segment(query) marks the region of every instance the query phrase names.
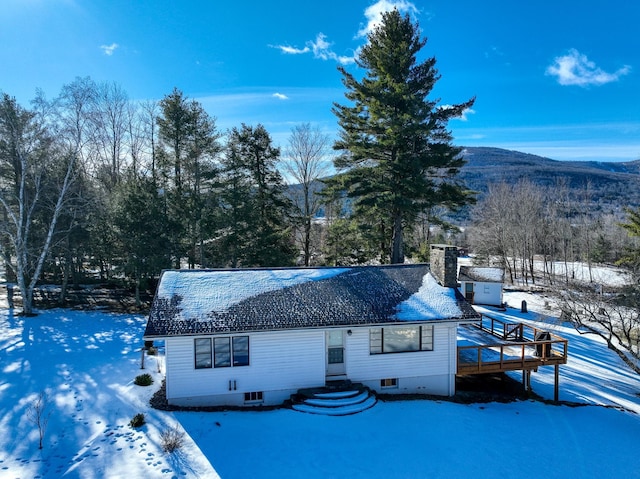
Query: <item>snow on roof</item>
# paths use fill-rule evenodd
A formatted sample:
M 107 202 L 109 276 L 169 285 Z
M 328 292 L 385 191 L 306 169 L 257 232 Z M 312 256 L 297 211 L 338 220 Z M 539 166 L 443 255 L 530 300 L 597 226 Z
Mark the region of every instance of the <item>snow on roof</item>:
M 453 288 L 442 288 L 430 274 L 429 265 L 409 265 L 366 266 L 347 268 L 299 268 L 166 271 L 162 276 L 150 313 L 145 337 L 158 337 L 191 334 L 208 334 L 250 331 L 348 326 L 392 323 L 403 321 L 437 320 L 452 321 L 474 318 L 478 315 Z
M 182 301 L 178 319 L 187 320 L 206 320 L 207 314 L 214 312 L 223 313 L 233 306 L 253 296 L 283 289 L 310 281 L 315 281 L 331 277 L 349 270 L 345 268 L 330 268 L 320 269 L 293 268 L 289 269 L 274 269 L 220 270 L 216 271 L 208 270 L 193 271 L 181 270 L 165 271 L 157 291 L 156 296 L 167 298 L 178 295 L 189 300 Z
M 461 281 L 469 280 L 471 281 L 490 282 L 495 282 L 502 283 L 504 280 L 504 269 L 497 267 L 486 267 L 460 266 L 459 279 Z
M 443 287 L 437 283 L 433 276 L 429 274 L 424 277 L 422 285 L 418 291 L 408 299 L 398 305 L 395 317 L 402 320 L 430 320 L 449 317 L 461 317 L 463 313 L 460 307 L 456 294 L 455 289 Z

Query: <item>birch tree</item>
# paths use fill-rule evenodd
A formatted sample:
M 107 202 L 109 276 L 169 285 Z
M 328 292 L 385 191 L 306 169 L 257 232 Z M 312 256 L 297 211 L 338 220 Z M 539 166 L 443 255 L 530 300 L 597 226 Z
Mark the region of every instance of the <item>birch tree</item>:
M 0 104 L 0 205 L 3 215 L 0 233 L 7 240 L 2 242 L 5 258 L 9 258 L 22 296 L 23 314 L 33 315 L 33 292 L 42 272 L 45 260 L 50 250 L 57 225 L 74 176 L 74 166 L 77 152 L 64 148 L 54 140 L 44 126 L 42 118 L 18 105 L 15 99 L 4 93 Z

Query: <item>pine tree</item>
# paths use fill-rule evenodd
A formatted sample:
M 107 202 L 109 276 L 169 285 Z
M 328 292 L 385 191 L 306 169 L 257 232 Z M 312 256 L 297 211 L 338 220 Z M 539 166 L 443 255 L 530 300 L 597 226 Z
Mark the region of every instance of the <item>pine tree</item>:
M 159 165 L 162 172 L 163 181 L 162 190 L 166 197 L 168 215 L 180 221 L 175 222 L 176 230 L 172 232 L 172 247 L 176 267 L 180 267 L 180 259 L 187 256 L 189 268 L 194 268 L 198 264 L 202 266 L 205 261 L 203 257 L 204 242 L 208 234 L 203 228 L 205 217 L 211 210 L 211 185 L 217 174 L 216 166 L 217 156 L 221 148 L 218 142 L 220 135 L 217 131 L 214 118 L 210 117 L 198 102 L 186 98 L 180 90 L 175 90 L 160 101 L 161 115 L 157 120 L 161 142 L 161 147 L 158 152 Z
M 439 77 L 433 57 L 419 63 L 417 56 L 426 43 L 426 39 L 421 39 L 418 24 L 413 24 L 408 15 L 403 18 L 396 9 L 383 15 L 381 24 L 368 36 L 368 42 L 359 53 L 356 63 L 366 71 L 361 81 L 341 67 L 348 105 L 334 104 L 334 110 L 341 129 L 334 148 L 342 153 L 333 163 L 341 173 L 331 183 L 344 185 L 347 195 L 352 198 L 354 211 L 361 214 L 376 209 L 377 224 L 375 228 L 385 237 L 380 242 L 382 259 L 398 264 L 404 261 L 403 231 L 412 225 L 420 212 L 435 205 L 445 205 L 451 208 L 459 207 L 470 201 L 470 195 L 463 186 L 455 181 L 455 176 L 464 162 L 460 157 L 461 149 L 451 145 L 452 135 L 447 129 L 447 122 L 472 106 L 475 99 L 453 106 L 437 106 L 437 100 L 428 99 Z
M 243 124 L 240 129 L 234 127 L 230 132 L 224 164 L 226 184 L 222 185 L 222 195 L 226 221 L 220 227 L 225 233 L 224 243 L 233 242 L 228 260 L 231 265 L 254 266 L 284 266 L 292 264 L 294 256 L 289 225 L 287 219 L 291 204 L 284 194 L 285 188 L 283 180 L 276 167 L 280 157 L 280 150 L 272 145 L 271 137 L 265 128 L 261 125 L 254 127 Z
M 136 298 L 136 304 L 140 306 L 140 290 L 146 287 L 146 281 L 159 275 L 162 269 L 170 267 L 171 261 L 169 254 L 168 238 L 166 232 L 171 229 L 167 223 L 167 219 L 164 213 L 164 199 L 160 196 L 152 179 L 132 176 L 120 184 L 115 192 L 113 220 L 117 232 L 120 267 L 125 276 L 130 279 L 135 288 Z
M 622 258 L 617 261 L 617 264 L 624 265 L 631 267 L 635 276 L 637 277 L 640 270 L 640 246 L 638 246 L 638 238 L 640 238 L 640 208 L 634 209 L 628 208 L 625 210 L 628 216 L 626 223 L 621 223 L 620 226 L 627 232 L 628 236 L 634 239 L 635 241 L 634 245 L 627 248 Z

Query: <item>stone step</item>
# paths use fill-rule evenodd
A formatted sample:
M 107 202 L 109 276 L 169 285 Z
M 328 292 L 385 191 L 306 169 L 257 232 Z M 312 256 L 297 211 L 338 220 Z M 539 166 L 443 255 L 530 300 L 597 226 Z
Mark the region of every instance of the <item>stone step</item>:
M 317 395 L 304 401 L 304 403 L 313 406 L 330 408 L 335 407 L 354 405 L 361 403 L 370 397 L 369 391 L 365 390 L 360 392 L 355 391 L 355 394 L 351 394 L 347 396 L 339 397 L 334 396 L 330 397 L 320 397 L 324 395 Z
M 373 396 L 369 396 L 366 400 L 360 403 L 356 404 L 334 407 L 323 407 L 313 406 L 305 403 L 292 405 L 292 409 L 302 412 L 313 414 L 332 416 L 342 416 L 356 414 L 364 411 L 372 407 L 377 403 L 377 399 Z
M 324 398 L 335 399 L 352 397 L 358 395 L 363 391 L 360 389 L 355 389 L 351 390 L 338 391 L 323 393 L 319 392 L 314 394 L 314 397 L 319 398 Z
M 369 389 L 361 385 L 354 385 L 350 383 L 344 385 L 345 389 L 336 389 L 334 386 L 321 388 L 300 390 L 297 394 L 292 396 L 292 409 L 303 412 L 317 414 L 334 416 L 349 415 L 361 412 L 374 406 L 377 402 L 376 398 Z

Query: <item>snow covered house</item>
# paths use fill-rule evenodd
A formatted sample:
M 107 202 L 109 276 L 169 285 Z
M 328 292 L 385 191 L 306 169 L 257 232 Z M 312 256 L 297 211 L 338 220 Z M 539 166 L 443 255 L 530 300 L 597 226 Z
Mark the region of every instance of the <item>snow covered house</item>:
M 182 406 L 234 405 L 241 406 L 281 404 L 300 389 L 324 386 L 328 381 L 344 379 L 364 384 L 374 391 L 396 393 L 428 393 L 446 396 L 454 394 L 457 362 L 457 325 L 476 321 L 480 318 L 453 285 L 440 285 L 427 264 L 349 267 L 210 270 L 171 270 L 163 272 L 149 317 L 144 340 L 165 340 L 166 367 L 166 394 L 169 404 Z
M 504 269 L 496 267 L 488 267 L 460 266 L 458 277 L 459 287 L 466 300 L 473 304 L 497 306 L 502 306 L 503 300 Z

